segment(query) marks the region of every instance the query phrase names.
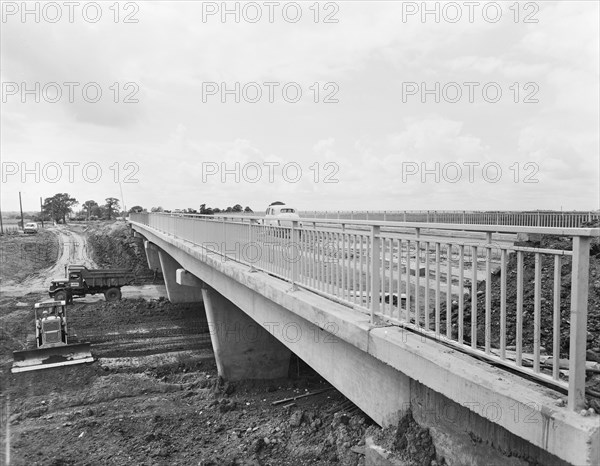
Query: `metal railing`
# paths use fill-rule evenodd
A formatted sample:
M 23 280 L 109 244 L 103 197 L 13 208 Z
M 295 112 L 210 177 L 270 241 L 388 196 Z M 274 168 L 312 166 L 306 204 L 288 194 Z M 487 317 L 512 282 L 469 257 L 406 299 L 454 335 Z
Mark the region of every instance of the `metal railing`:
M 303 211 L 299 213 L 305 217 L 327 219 L 340 219 L 359 220 L 409 222 L 444 223 L 527 226 L 575 228 L 580 227 L 582 224 L 600 220 L 600 211 L 532 211 L 528 212 L 522 211 L 417 211 L 406 210 L 404 211 Z
M 600 234 L 599 228 L 565 228 L 381 222 L 311 219 L 289 222 L 289 226 L 276 227 L 263 224 L 262 218 L 253 216 L 221 217 L 195 215 L 131 213 L 130 221 L 201 247 L 204 253 L 239 262 L 289 281 L 294 289 L 301 287 L 369 314 L 373 323 L 382 321 L 407 328 L 419 334 L 568 391 L 568 406 L 578 410 L 585 403 L 585 372 L 589 254 L 591 238 Z M 554 234 L 558 244 L 542 248 L 509 240 L 511 234 Z

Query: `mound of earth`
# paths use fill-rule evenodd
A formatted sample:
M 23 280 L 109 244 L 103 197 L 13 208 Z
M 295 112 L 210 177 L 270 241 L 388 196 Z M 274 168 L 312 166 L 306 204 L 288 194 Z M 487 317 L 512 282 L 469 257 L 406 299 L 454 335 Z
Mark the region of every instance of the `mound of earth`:
M 31 235 L 4 235 L 0 236 L 0 284 L 13 283 L 20 283 L 29 276 L 41 270 L 51 266 L 55 263 L 59 255 L 59 242 L 57 236 L 52 232 L 42 228 L 37 234 Z
M 600 254 L 592 247 L 590 254 L 588 311 L 588 328 L 587 347 L 590 352 L 597 353 L 600 362 Z M 553 303 L 554 269 L 553 257 L 541 255 L 541 321 L 540 330 L 541 346 L 550 352 L 553 344 Z M 535 254 L 525 252 L 524 257 L 523 280 L 523 333 L 524 351 L 531 352 L 534 332 L 533 323 L 535 296 L 534 284 L 535 272 Z M 560 335 L 560 358 L 568 358 L 570 337 L 571 258 L 565 255 L 561 262 L 560 314 L 561 318 Z M 506 292 L 507 320 L 507 346 L 515 345 L 516 335 L 517 277 L 517 254 L 511 254 L 507 262 Z M 501 272 L 499 270 L 491 276 L 491 297 L 492 313 L 491 324 L 492 346 L 499 347 L 500 325 Z M 484 280 L 478 283 L 477 302 L 477 342 L 482 345 L 485 340 L 485 318 L 486 284 Z M 572 250 L 572 242 L 569 238 L 545 235 L 539 241 L 518 243 L 522 246 L 550 249 Z M 464 303 L 464 318 L 463 322 L 466 336 L 471 334 L 471 300 L 467 293 Z M 455 309 L 453 315 L 453 337 L 456 338 L 458 330 L 458 316 Z M 445 303 L 442 303 L 442 327 L 445 327 Z
M 100 268 L 128 268 L 133 270 L 136 275 L 136 282 L 140 284 L 161 281 L 160 276 L 155 277 L 153 272 L 148 267 L 144 249 L 143 239 L 132 236 L 130 227 L 125 222 L 105 222 L 98 224 L 90 224 L 85 230 L 89 248 L 93 259 Z

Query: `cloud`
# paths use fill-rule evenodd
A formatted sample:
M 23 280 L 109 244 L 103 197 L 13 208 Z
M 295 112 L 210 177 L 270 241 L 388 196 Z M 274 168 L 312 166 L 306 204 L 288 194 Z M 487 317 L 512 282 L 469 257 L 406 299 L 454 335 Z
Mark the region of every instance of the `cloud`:
M 402 21 L 403 2 L 339 2 L 338 23 L 314 22 L 308 3 L 303 4 L 303 21 L 265 23 L 202 21 L 202 2 L 159 3 L 139 3 L 138 23 L 115 23 L 106 5 L 106 20 L 93 25 L 82 21 L 54 24 L 16 21 L 2 24 L 2 82 L 98 82 L 104 94 L 101 102 L 22 103 L 18 95 L 1 106 L 2 160 L 63 163 L 72 161 L 101 164 L 105 175 L 99 183 L 68 184 L 60 189 L 98 199 L 114 195 L 113 164 L 137 163 L 139 182 L 125 187 L 128 204 L 188 207 L 203 202 L 223 206 L 244 202 L 256 208 L 280 194 L 301 208 L 480 208 L 530 208 L 563 205 L 567 208 L 589 206 L 598 188 L 598 4 L 594 2 L 546 2 L 539 4 L 538 23 L 514 22 L 510 3 L 502 4 L 503 16 L 499 23 L 485 22 L 477 10 L 475 22 L 422 21 L 418 15 Z M 275 103 L 202 101 L 202 83 L 209 81 L 228 84 L 271 81 L 300 83 L 305 97 L 294 105 L 279 98 Z M 403 103 L 402 82 L 446 83 L 459 82 L 498 82 L 504 93 L 501 101 L 493 105 L 477 95 L 474 103 L 414 99 Z M 439 182 L 415 176 L 402 183 L 403 163 L 436 164 L 497 163 L 505 170 L 500 182 L 475 181 Z M 223 184 L 220 174 L 203 183 L 203 163 L 216 163 L 219 168 L 278 162 L 276 182 L 268 182 L 266 171 L 259 183 L 235 182 L 230 174 Z M 511 165 L 536 162 L 538 184 L 513 183 Z M 280 168 L 289 163 L 300 165 L 304 175 L 296 182 L 287 182 Z M 123 104 L 127 81 L 137 84 L 139 104 Z M 326 82 L 336 82 L 338 104 L 323 104 Z M 15 181 L 2 189 L 8 203 L 16 202 L 14 194 L 23 185 Z M 524 84 L 536 83 L 538 104 L 523 104 L 530 91 Z M 52 194 L 58 185 L 41 183 L 34 188 Z M 120 102 L 114 103 L 114 83 L 118 83 Z M 340 182 L 323 183 L 328 174 Z M 320 91 L 318 102 L 314 98 L 314 83 Z M 324 4 L 319 4 L 322 21 Z

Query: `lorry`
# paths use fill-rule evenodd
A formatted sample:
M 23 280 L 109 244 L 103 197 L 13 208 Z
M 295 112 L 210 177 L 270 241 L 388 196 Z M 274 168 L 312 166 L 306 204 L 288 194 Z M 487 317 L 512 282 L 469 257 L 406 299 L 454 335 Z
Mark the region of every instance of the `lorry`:
M 15 373 L 90 362 L 94 361 L 90 348 L 90 343 L 84 342 L 76 342 L 75 335 L 69 333 L 67 324 L 66 301 L 47 301 L 35 304 L 34 308 L 35 316 L 35 348 L 13 352 L 13 364 L 10 372 Z
M 65 300 L 70 303 L 74 297 L 82 297 L 102 293 L 107 301 L 115 301 L 121 299 L 121 287 L 131 284 L 135 279 L 134 273 L 128 269 L 89 269 L 82 265 L 70 265 L 66 267 L 66 277 L 52 280 L 49 289 L 49 296 L 58 301 Z

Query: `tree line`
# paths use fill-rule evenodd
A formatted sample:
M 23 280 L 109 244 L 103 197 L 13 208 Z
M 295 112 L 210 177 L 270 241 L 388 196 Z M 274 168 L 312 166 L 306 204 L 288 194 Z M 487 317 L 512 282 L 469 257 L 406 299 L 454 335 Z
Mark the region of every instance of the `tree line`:
M 222 209 L 217 207 L 209 207 L 205 204 L 201 204 L 199 209 L 188 208 L 184 209 L 166 210 L 161 206 L 155 207 L 151 207 L 150 211 L 153 212 L 176 213 L 187 213 L 208 215 L 212 215 L 218 213 L 253 213 L 253 211 L 248 205 L 244 208 L 239 204 Z M 136 212 L 147 212 L 147 209 L 140 206 L 134 206 L 129 211 L 129 213 Z
M 88 200 L 83 203 L 80 210 L 75 211 L 74 207 L 80 204 L 74 197 L 72 197 L 67 193 L 58 193 L 51 197 L 45 198 L 42 207 L 41 220 L 52 220 L 58 223 L 66 223 L 68 218 L 75 214 L 75 220 L 95 220 L 99 219 L 110 220 L 126 213 L 121 211 L 119 199 L 112 197 L 106 198 L 102 205 L 94 200 Z M 248 205 L 244 208 L 239 204 L 224 209 L 209 207 L 205 204 L 201 204 L 198 210 L 192 208 L 182 209 L 176 209 L 172 212 L 181 213 L 195 213 L 209 215 L 225 212 L 226 213 L 253 213 L 253 211 Z M 136 212 L 148 212 L 144 207 L 137 205 L 128 210 L 129 213 Z M 166 210 L 159 206 L 151 208 L 150 212 L 171 212 L 170 210 Z
M 105 219 L 110 220 L 117 217 L 121 213 L 119 199 L 112 197 L 106 198 L 104 204 L 100 204 L 93 200 L 87 200 L 81 206 L 83 207 L 79 211 L 75 212 L 74 207 L 78 205 L 78 201 L 67 193 L 58 193 L 53 196 L 45 199 L 42 205 L 42 209 L 41 216 L 43 220 L 51 220 L 57 223 L 66 223 L 71 214 L 76 213 L 76 220 L 86 220 Z

